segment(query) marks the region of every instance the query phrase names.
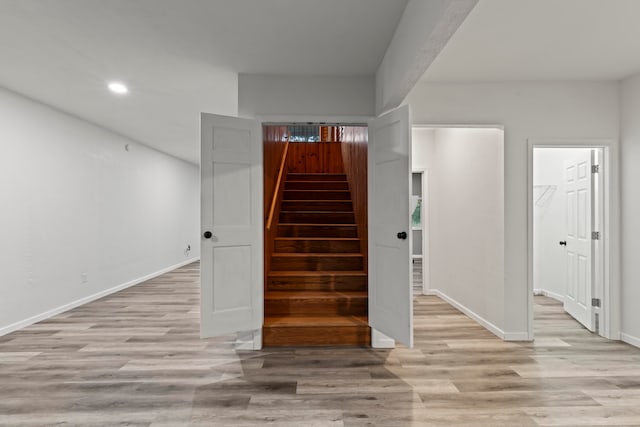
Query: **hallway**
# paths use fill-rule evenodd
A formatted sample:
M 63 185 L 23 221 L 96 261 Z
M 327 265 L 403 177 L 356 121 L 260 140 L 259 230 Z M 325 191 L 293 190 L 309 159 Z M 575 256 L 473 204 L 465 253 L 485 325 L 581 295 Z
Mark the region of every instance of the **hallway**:
M 281 348 L 258 351 L 234 351 L 230 338 L 199 339 L 199 265 L 193 264 L 0 338 L 0 425 L 23 426 L 48 425 L 103 425 L 166 426 L 193 425 L 361 426 L 370 425 L 510 425 L 640 425 L 640 349 L 593 336 L 564 314 L 561 304 L 544 297 L 536 297 L 536 343 L 503 342 L 440 299 L 429 296 L 415 296 L 415 349 L 399 348 L 390 351 L 359 348 Z

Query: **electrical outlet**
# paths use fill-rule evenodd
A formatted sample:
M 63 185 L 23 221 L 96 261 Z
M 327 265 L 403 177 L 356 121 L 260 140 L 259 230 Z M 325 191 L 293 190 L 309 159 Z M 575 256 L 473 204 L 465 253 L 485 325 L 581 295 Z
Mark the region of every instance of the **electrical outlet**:
M 88 283 L 88 277 L 87 273 L 82 273 L 81 276 L 81 281 L 83 284 Z
M 191 252 L 191 248 L 190 244 L 189 244 L 184 251 L 185 256 L 189 256 L 190 250 Z

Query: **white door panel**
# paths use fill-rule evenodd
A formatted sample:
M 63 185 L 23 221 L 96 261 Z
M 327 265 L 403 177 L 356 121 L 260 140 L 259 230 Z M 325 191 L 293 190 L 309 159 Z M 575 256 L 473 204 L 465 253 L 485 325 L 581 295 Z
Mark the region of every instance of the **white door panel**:
M 202 228 L 201 253 L 201 337 L 207 337 L 262 328 L 263 306 L 262 179 L 262 149 L 261 126 L 257 121 L 207 114 L 201 115 L 201 224 Z M 211 232 L 211 237 L 205 237 L 205 232 Z
M 411 172 L 410 163 L 411 136 L 410 129 L 409 107 L 405 106 L 369 122 L 368 190 L 369 250 L 369 323 L 372 328 L 408 346 L 413 346 L 413 314 L 411 285 L 410 214 L 409 209 Z M 398 238 L 399 231 L 407 234 L 405 239 Z
M 592 273 L 593 243 L 591 233 L 593 228 L 592 224 L 592 152 L 588 150 L 580 150 L 569 160 L 565 161 L 564 167 L 565 177 L 567 240 L 566 238 L 567 264 L 567 276 L 566 295 L 564 303 L 564 310 L 590 330 L 594 330 L 591 302 L 592 294 Z

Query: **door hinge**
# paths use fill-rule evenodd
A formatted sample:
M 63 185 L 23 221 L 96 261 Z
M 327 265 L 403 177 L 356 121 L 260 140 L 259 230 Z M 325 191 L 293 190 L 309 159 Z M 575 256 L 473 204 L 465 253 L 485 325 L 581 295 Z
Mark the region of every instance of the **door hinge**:
M 600 240 L 600 232 L 596 231 L 595 231 L 591 233 L 592 240 Z
M 595 174 L 595 173 L 599 173 L 600 171 L 600 165 L 592 165 L 591 168 L 591 172 Z
M 599 298 L 592 298 L 591 305 L 592 303 L 592 307 L 597 307 L 598 309 L 601 305 L 601 302 Z

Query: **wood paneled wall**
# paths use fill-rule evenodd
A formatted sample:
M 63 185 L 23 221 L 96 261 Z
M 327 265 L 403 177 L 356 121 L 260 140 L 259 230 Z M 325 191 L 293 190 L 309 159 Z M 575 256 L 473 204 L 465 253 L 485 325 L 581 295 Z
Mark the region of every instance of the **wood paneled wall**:
M 283 139 L 287 134 L 287 126 L 263 126 L 263 151 L 264 185 L 264 215 L 265 227 L 264 244 L 265 254 L 269 254 L 265 258 L 265 275 L 270 269 L 271 254 L 273 249 L 273 244 L 278 222 L 277 215 L 274 219 L 271 230 L 266 230 L 266 222 L 269 212 L 274 194 L 276 190 L 276 185 L 280 167 L 286 143 Z
M 287 133 L 287 126 L 263 126 L 263 156 L 264 178 L 264 199 L 265 221 L 268 214 L 271 202 L 274 192 L 285 144 L 283 140 Z
M 362 245 L 362 252 L 364 256 L 365 271 L 367 270 L 368 238 L 367 173 L 367 149 L 368 131 L 367 127 L 343 127 L 340 135 L 342 156 L 344 167 L 344 172 L 347 176 L 352 195 L 355 216 Z
M 341 143 L 336 141 L 327 141 L 323 142 L 294 142 L 290 143 L 287 159 L 288 172 L 293 173 L 344 173 L 342 154 Z
M 287 155 L 286 172 L 295 173 L 346 173 L 352 194 L 354 210 L 364 256 L 365 272 L 367 267 L 368 238 L 367 201 L 367 127 L 330 127 L 323 134 L 325 138 L 329 136 L 333 141 L 313 142 L 296 142 L 290 143 Z M 263 130 L 264 140 L 264 217 L 266 221 L 274 193 L 280 165 L 285 145 L 283 138 L 286 134 L 287 128 L 283 126 L 265 126 Z M 265 254 L 271 254 L 278 219 L 276 214 L 271 231 L 265 230 Z M 270 255 L 265 258 L 265 271 L 269 271 Z

